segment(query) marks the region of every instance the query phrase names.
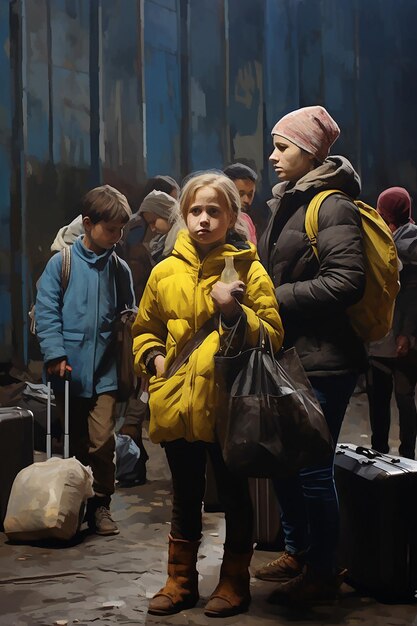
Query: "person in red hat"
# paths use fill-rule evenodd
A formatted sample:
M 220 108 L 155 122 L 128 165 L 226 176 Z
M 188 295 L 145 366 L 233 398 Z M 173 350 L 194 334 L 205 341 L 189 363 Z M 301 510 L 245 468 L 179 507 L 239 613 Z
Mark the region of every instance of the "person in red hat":
M 372 343 L 369 348 L 370 358 L 370 367 L 367 374 L 367 390 L 371 428 L 372 432 L 371 444 L 373 448 L 383 453 L 389 453 L 389 435 L 391 419 L 391 398 L 393 389 L 399 414 L 400 436 L 399 454 L 414 460 L 417 431 L 417 413 L 415 399 L 415 393 L 417 381 L 417 353 L 416 346 L 417 324 L 417 228 L 411 216 L 411 198 L 407 190 L 401 187 L 391 187 L 380 193 L 377 202 L 377 209 L 392 232 L 402 266 L 400 277 L 401 288 L 396 300 L 392 332 L 381 341 Z

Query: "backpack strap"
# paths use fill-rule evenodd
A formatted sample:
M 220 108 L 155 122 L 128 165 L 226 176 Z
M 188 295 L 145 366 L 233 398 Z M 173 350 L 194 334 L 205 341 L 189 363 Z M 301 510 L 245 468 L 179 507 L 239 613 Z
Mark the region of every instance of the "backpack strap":
M 188 360 L 191 355 L 203 342 L 210 334 L 218 328 L 219 320 L 218 316 L 214 315 L 207 320 L 200 328 L 186 343 L 181 351 L 176 357 L 164 374 L 164 377 L 168 379 L 176 373 L 184 363 Z
M 120 258 L 114 250 L 111 256 L 113 260 L 114 276 L 116 289 L 117 305 L 117 310 L 120 312 L 130 309 L 134 310 L 137 308 L 134 299 L 131 305 L 132 300 L 131 283 L 128 276 L 124 270 L 123 264 L 120 262 Z
M 68 286 L 70 276 L 71 266 L 71 247 L 64 247 L 61 251 L 62 260 L 61 273 L 61 278 L 62 294 L 64 295 Z
M 318 258 L 317 243 L 319 210 L 325 199 L 334 194 L 339 194 L 346 195 L 342 191 L 335 189 L 321 191 L 315 195 L 307 206 L 305 217 L 305 230 L 316 257 Z

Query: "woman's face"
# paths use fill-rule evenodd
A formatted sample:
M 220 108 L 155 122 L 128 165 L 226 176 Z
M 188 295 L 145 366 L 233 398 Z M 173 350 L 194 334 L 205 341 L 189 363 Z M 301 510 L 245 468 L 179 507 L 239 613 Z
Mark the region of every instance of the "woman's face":
M 288 140 L 278 135 L 274 135 L 274 149 L 269 158 L 272 163 L 278 178 L 282 181 L 287 181 L 296 182 L 315 167 L 313 155 L 303 150 Z
M 187 216 L 187 226 L 191 237 L 197 245 L 198 250 L 206 253 L 211 249 L 225 242 L 228 229 L 234 225 L 235 221 L 235 216 L 231 212 L 225 201 L 217 191 L 211 187 L 206 186 L 197 191 L 188 209 Z
M 144 219 L 147 223 L 151 231 L 151 232 L 164 235 L 168 233 L 172 226 L 169 221 L 154 213 L 148 212 L 146 211 L 142 213 Z

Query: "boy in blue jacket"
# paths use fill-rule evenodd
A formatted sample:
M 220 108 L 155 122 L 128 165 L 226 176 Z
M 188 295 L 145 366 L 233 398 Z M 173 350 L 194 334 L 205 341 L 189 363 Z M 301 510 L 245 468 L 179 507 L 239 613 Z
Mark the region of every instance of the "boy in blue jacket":
M 115 246 L 121 237 L 124 225 L 129 221 L 131 210 L 125 196 L 112 187 L 106 185 L 90 190 L 83 199 L 81 209 L 85 234 L 80 236 L 71 247 L 70 270 L 68 285 L 63 294 L 61 271 L 63 256 L 57 253 L 50 259 L 39 281 L 35 312 L 37 333 L 44 358 L 46 370 L 52 381 L 58 410 L 63 420 L 64 409 L 63 380 L 67 364 L 73 369 L 70 387 L 70 454 L 93 469 L 95 496 L 88 501 L 87 518 L 89 526 L 99 535 L 116 535 L 119 531 L 110 513 L 110 499 L 114 492 L 115 474 L 114 456 L 115 448 L 114 434 L 116 393 L 118 385 L 115 356 L 111 351 L 112 327 L 118 311 L 134 306 L 134 295 L 130 270 L 125 262 L 113 254 Z

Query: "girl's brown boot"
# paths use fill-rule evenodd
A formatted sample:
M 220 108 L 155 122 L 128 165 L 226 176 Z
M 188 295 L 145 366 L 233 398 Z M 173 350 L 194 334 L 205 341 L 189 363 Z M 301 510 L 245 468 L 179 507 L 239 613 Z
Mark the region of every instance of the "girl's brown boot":
M 251 599 L 249 587 L 250 581 L 249 567 L 253 551 L 242 554 L 234 553 L 225 547 L 219 582 L 216 588 L 210 597 L 204 611 L 207 616 L 212 617 L 225 617 L 244 612 L 248 609 Z
M 189 541 L 177 539 L 169 536 L 168 573 L 168 578 L 165 585 L 151 600 L 147 611 L 151 614 L 160 615 L 168 615 L 177 613 L 182 610 L 194 607 L 199 598 L 198 589 L 198 573 L 196 569 L 197 553 L 201 541 Z

